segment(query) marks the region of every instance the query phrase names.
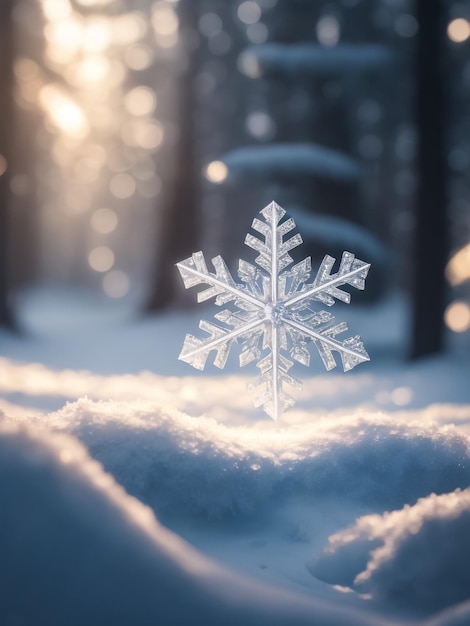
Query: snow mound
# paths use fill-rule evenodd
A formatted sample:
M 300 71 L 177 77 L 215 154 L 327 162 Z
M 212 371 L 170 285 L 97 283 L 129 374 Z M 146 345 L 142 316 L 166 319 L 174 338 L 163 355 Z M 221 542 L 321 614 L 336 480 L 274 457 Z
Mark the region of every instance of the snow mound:
M 358 591 L 370 593 L 376 601 L 383 601 L 395 607 L 401 606 L 431 613 L 470 599 L 470 488 L 463 491 L 458 489 L 451 493 L 439 495 L 434 494 L 418 500 L 414 506 L 407 505 L 400 510 L 360 517 L 352 527 L 332 535 L 323 554 L 310 565 L 309 569 L 320 578 L 331 583 L 354 586 Z M 468 625 L 470 618 L 470 604 L 465 613 Z
M 251 426 L 230 427 L 207 417 L 195 417 L 148 402 L 95 402 L 84 399 L 67 405 L 58 412 L 37 418 L 54 430 L 74 435 L 86 445 L 92 454 L 129 492 L 148 504 L 160 514 L 190 513 L 215 518 L 227 516 L 257 514 L 288 500 L 291 496 L 308 498 L 312 502 L 321 497 L 339 498 L 381 509 L 402 506 L 432 492 L 444 493 L 470 485 L 470 440 L 452 427 L 441 428 L 398 420 L 385 414 L 360 412 L 350 416 L 311 420 L 307 412 L 304 422 L 286 427 L 273 423 L 258 423 Z
M 346 609 L 324 600 L 292 594 L 231 573 L 204 557 L 175 535 L 161 527 L 149 509 L 127 494 L 87 454 L 83 446 L 71 438 L 32 428 L 24 429 L 9 421 L 0 421 L 0 588 L 0 624 L 7 626 L 18 624 L 41 626 L 149 626 L 159 624 L 166 626 L 220 626 L 287 626 L 315 625 L 330 626 L 392 626 L 390 621 L 365 614 L 350 607 Z

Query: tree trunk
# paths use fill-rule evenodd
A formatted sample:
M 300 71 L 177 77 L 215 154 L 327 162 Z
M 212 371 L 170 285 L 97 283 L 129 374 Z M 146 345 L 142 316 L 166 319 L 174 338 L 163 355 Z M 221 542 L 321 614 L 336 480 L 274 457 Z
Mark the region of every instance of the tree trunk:
M 196 142 L 194 121 L 196 106 L 193 84 L 197 69 L 197 52 L 191 48 L 191 43 L 196 44 L 198 12 L 198 0 L 180 0 L 179 7 L 181 45 L 186 45 L 186 67 L 180 79 L 178 98 L 178 117 L 177 121 L 179 135 L 176 147 L 175 164 L 172 186 L 160 225 L 151 297 L 146 308 L 150 311 L 162 310 L 171 306 L 187 306 L 188 302 L 179 276 L 174 263 L 186 258 L 199 249 L 200 235 L 200 193 L 196 163 Z
M 8 252 L 9 218 L 10 193 L 9 174 L 11 156 L 12 132 L 12 116 L 13 112 L 12 97 L 14 83 L 12 70 L 13 60 L 13 28 L 11 16 L 13 0 L 3 0 L 0 4 L 0 325 L 11 327 L 13 322 L 9 299 Z
M 417 167 L 419 180 L 416 202 L 416 221 L 414 233 L 412 299 L 412 341 L 410 358 L 415 359 L 439 352 L 443 347 L 443 316 L 445 304 L 445 266 L 448 256 L 448 227 L 446 215 L 447 196 L 446 192 L 447 172 L 445 153 L 445 119 L 443 65 L 446 25 L 442 1 L 417 0 L 417 17 L 420 27 L 417 44 L 416 73 L 417 94 L 416 101 L 416 118 L 418 133 L 418 150 Z

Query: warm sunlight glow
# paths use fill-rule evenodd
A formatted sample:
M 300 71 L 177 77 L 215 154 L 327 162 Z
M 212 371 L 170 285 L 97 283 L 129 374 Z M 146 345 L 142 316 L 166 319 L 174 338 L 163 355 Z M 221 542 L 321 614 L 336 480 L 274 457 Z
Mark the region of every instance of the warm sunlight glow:
M 103 289 L 106 294 L 107 295 L 112 298 L 122 298 L 129 292 L 130 282 L 128 276 L 122 271 L 115 270 L 106 274 L 103 278 Z
M 74 181 L 84 185 L 88 185 L 94 182 L 99 178 L 100 170 L 91 159 L 83 158 L 77 161 L 73 167 L 72 172 Z
M 124 61 L 129 68 L 136 71 L 140 71 L 148 68 L 153 63 L 153 52 L 148 46 L 141 44 L 136 44 L 125 48 L 124 53 Z
M 14 60 L 14 72 L 15 76 L 18 80 L 27 82 L 31 81 L 35 79 L 39 76 L 39 66 L 33 60 L 24 57 L 20 57 Z
M 63 20 L 69 17 L 72 12 L 72 8 L 69 0 L 42 0 L 42 7 L 45 17 L 50 21 L 58 21 Z
M 467 331 L 470 327 L 470 308 L 467 303 L 460 301 L 455 301 L 448 306 L 445 312 L 445 322 L 448 328 L 454 332 L 459 333 Z
M 147 22 L 145 18 L 141 13 L 135 12 L 119 16 L 114 21 L 112 27 L 112 34 L 114 42 L 119 45 L 128 45 L 136 42 L 143 37 L 144 37 L 147 31 Z
M 124 98 L 124 105 L 130 114 L 137 116 L 149 115 L 153 113 L 156 107 L 157 101 L 156 96 L 154 91 L 148 87 L 144 86 L 138 86 L 128 92 Z
M 152 27 L 157 35 L 166 36 L 173 35 L 177 32 L 179 24 L 178 23 L 178 19 L 173 9 L 165 3 L 159 3 L 161 2 L 155 4 L 152 13 Z
M 66 64 L 79 50 L 82 42 L 83 30 L 83 20 L 77 14 L 73 14 L 69 19 L 58 22 L 51 22 L 45 26 L 44 32 L 47 41 L 50 45 L 47 48 L 47 53 L 49 57 L 58 63 Z
M 121 133 L 122 138 L 125 143 L 130 146 L 137 146 L 144 149 L 152 151 L 157 149 L 163 141 L 164 133 L 162 125 L 157 120 L 137 120 L 126 123 L 123 127 Z
M 451 21 L 448 26 L 447 31 L 448 36 L 450 40 L 456 43 L 461 43 L 467 40 L 470 36 L 470 23 L 466 19 L 462 18 L 458 18 Z
M 43 109 L 48 115 L 53 124 L 64 133 L 74 138 L 83 138 L 88 134 L 89 125 L 83 109 L 59 88 L 53 85 L 47 85 L 41 89 L 39 96 L 40 103 Z
M 110 23 L 108 19 L 104 17 L 97 17 L 93 18 L 89 18 L 83 30 L 82 45 L 83 50 L 87 52 L 102 52 L 106 50 L 110 43 L 111 37 L 111 32 Z
M 448 263 L 446 270 L 446 273 L 448 280 L 452 286 L 457 286 L 470 279 L 470 243 L 454 254 Z
M 77 65 L 73 67 L 67 76 L 72 83 L 78 86 L 88 83 L 96 83 L 104 81 L 107 77 L 110 71 L 110 64 L 107 58 L 102 55 L 95 54 L 86 57 Z
M 78 4 L 83 6 L 86 7 L 105 6 L 110 4 L 115 0 L 76 0 Z
M 91 219 L 91 223 L 92 227 L 97 233 L 104 234 L 109 234 L 115 230 L 118 223 L 118 219 L 116 214 L 113 210 L 106 208 L 100 208 L 94 212 Z
M 90 266 L 94 271 L 101 272 L 106 272 L 112 268 L 114 264 L 114 253 L 109 247 L 105 246 L 98 246 L 91 251 L 88 257 L 88 261 Z
M 226 165 L 221 161 L 213 161 L 206 166 L 205 172 L 205 176 L 209 182 L 218 184 L 224 181 L 227 177 L 228 173 L 228 169 Z
M 176 0 L 152 0 L 148 3 L 124 3 L 117 0 L 40 0 L 15 3 L 15 11 L 24 12 L 21 37 L 33 36 L 33 41 L 19 48 L 29 51 L 15 58 L 13 68 L 16 85 L 15 99 L 22 108 L 39 112 L 41 130 L 33 136 L 42 159 L 40 171 L 30 177 L 20 174 L 12 177 L 9 182 L 13 195 L 27 195 L 35 184 L 47 230 L 57 235 L 49 250 L 50 258 L 54 256 L 53 247 L 59 247 L 58 256 L 71 258 L 75 244 L 82 244 L 81 255 L 92 270 L 103 273 L 101 288 L 111 298 L 122 298 L 130 289 L 128 265 L 115 267 L 123 261 L 119 251 L 126 246 L 124 212 L 146 206 L 158 208 L 152 201 L 161 192 L 162 182 L 156 171 L 161 162 L 152 158 L 155 152 L 176 139 L 175 114 L 167 109 L 175 95 L 174 79 L 179 69 L 166 60 L 174 55 L 162 49 L 174 46 L 178 40 L 179 23 Z M 164 123 L 155 114 L 161 96 L 168 121 Z M 6 158 L 0 154 L 0 176 L 7 170 Z M 145 71 L 152 67 L 158 57 L 158 73 Z M 39 6 L 39 19 L 34 23 L 36 17 L 35 4 Z M 124 263 L 133 263 L 124 254 Z
M 112 195 L 119 199 L 126 199 L 132 196 L 135 192 L 136 188 L 136 184 L 134 178 L 130 175 L 126 173 L 121 173 L 113 176 L 110 181 L 109 186 L 110 191 Z

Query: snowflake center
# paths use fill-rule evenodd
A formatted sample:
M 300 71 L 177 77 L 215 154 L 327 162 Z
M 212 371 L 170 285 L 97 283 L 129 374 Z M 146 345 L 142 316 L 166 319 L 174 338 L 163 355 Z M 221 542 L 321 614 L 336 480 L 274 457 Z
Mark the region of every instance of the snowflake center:
M 265 315 L 265 319 L 269 321 L 276 326 L 281 324 L 282 320 L 281 318 L 282 312 L 282 305 L 277 305 L 267 304 L 264 309 Z

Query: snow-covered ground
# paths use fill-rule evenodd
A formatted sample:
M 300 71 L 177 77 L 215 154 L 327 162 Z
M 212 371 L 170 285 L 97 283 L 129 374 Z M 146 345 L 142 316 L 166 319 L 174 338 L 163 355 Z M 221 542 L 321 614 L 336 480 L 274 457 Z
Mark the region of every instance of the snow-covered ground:
M 402 359 L 406 349 L 406 308 L 398 297 L 371 308 L 345 308 L 338 313 L 364 340 L 372 361 L 347 374 L 322 371 L 319 361 L 297 374 L 305 381 L 296 406 L 275 423 L 252 406 L 252 396 L 244 390 L 254 371 L 238 370 L 235 356 L 222 373 L 210 368 L 200 374 L 177 359 L 185 334 L 196 330 L 201 311 L 140 319 L 128 306 L 95 301 L 79 294 L 42 291 L 27 296 L 20 306 L 23 336 L 0 334 L 0 408 L 6 413 L 0 422 L 0 584 L 0 623 L 9 625 L 206 624 L 419 624 L 448 626 L 470 624 L 469 536 L 470 500 L 470 364 L 468 336 L 452 337 L 448 354 L 411 365 Z

